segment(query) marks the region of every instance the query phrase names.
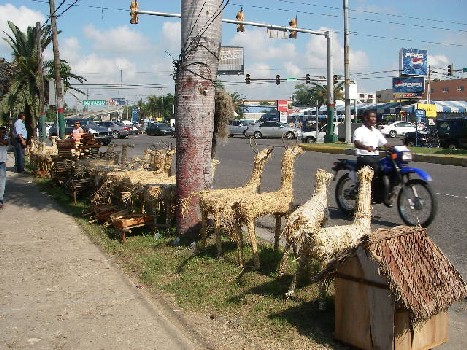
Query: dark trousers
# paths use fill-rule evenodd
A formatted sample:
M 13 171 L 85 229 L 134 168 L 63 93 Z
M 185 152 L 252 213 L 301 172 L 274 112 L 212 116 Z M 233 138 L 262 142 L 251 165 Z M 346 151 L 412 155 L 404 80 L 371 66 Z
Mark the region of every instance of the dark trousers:
M 372 198 L 374 201 L 375 197 L 375 189 L 379 185 L 380 181 L 379 176 L 380 175 L 379 164 L 380 159 L 381 159 L 379 155 L 367 155 L 365 156 L 358 156 L 357 159 L 357 171 L 364 167 L 364 166 L 368 166 L 373 169 L 374 173 L 371 186 L 372 188 L 371 192 L 372 194 Z
M 16 172 L 20 173 L 25 171 L 25 149 L 19 140 L 15 140 L 14 145 L 15 164 L 16 168 Z

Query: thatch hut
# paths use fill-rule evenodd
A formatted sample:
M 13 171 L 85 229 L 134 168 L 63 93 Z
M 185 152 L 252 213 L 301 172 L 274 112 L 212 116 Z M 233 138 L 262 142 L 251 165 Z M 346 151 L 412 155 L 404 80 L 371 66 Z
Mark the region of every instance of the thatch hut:
M 399 226 L 391 229 L 378 229 L 365 239 L 355 248 L 342 254 L 331 262 L 324 277 L 335 276 L 335 337 L 342 342 L 364 349 L 430 349 L 447 341 L 447 309 L 455 302 L 467 296 L 467 287 L 460 274 L 436 245 L 427 235 L 426 230 L 420 227 Z

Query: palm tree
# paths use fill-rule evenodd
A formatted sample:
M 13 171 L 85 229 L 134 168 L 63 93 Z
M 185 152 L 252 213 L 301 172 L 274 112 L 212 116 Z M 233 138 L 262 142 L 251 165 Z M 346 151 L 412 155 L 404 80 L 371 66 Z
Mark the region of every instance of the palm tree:
M 197 233 L 200 222 L 199 202 L 197 196 L 189 196 L 199 191 L 210 187 L 212 182 L 211 157 L 214 112 L 215 108 L 215 81 L 217 73 L 221 35 L 223 0 L 181 0 L 181 51 L 179 60 L 175 62 L 176 94 L 176 140 L 177 148 L 176 171 L 177 195 L 179 200 L 190 198 L 188 209 L 182 216 L 181 210 L 177 211 L 177 232 L 184 235 Z
M 13 64 L 15 68 L 15 73 L 8 92 L 2 99 L 2 108 L 16 113 L 23 110 L 26 114 L 26 126 L 30 137 L 35 135 L 36 128 L 35 127 L 37 118 L 39 111 L 39 83 L 37 74 L 39 61 L 38 58 L 37 45 L 38 33 L 36 27 L 28 27 L 26 32 L 22 32 L 14 23 L 7 21 L 12 35 L 5 33 L 7 37 L 4 39 L 9 45 L 13 51 Z M 41 35 L 41 43 L 40 47 L 43 52 L 52 40 L 50 24 L 42 28 Z

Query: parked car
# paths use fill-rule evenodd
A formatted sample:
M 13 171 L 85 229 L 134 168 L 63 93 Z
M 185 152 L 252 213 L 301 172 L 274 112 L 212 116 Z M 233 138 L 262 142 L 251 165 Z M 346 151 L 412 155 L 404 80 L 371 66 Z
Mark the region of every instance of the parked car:
M 453 149 L 460 148 L 467 148 L 467 116 L 462 118 L 453 118 L 437 120 L 436 125 L 441 146 L 447 148 Z
M 228 128 L 229 132 L 229 136 L 232 137 L 236 135 L 240 135 L 244 136 L 244 134 L 247 128 L 255 123 L 255 121 L 254 120 L 246 119 L 236 119 L 238 120 L 234 120 L 230 121 Z
M 101 121 L 96 123 L 99 125 L 108 128 L 111 132 L 114 138 L 125 138 L 129 136 L 129 127 L 121 125 L 116 122 L 110 121 Z
M 245 132 L 245 136 L 249 137 L 252 136 L 255 138 L 279 138 L 284 137 L 289 139 L 296 138 L 300 138 L 302 134 L 301 130 L 295 127 L 291 127 L 286 124 L 275 121 L 267 121 L 263 122 L 260 122 L 250 126 L 248 128 Z
M 119 123 L 122 125 L 129 128 L 129 131 L 130 135 L 136 135 L 140 133 L 140 130 L 137 125 L 128 120 L 123 120 Z
M 416 145 L 423 147 L 439 147 L 440 145 L 439 139 L 436 126 L 425 126 L 421 127 L 415 132 L 407 132 L 404 136 L 404 145 L 411 147 Z
M 175 133 L 174 129 L 167 124 L 165 123 L 151 122 L 147 125 L 146 129 L 146 133 L 147 135 L 160 136 L 164 136 L 168 135 L 173 136 Z
M 410 122 L 401 121 L 397 121 L 386 125 L 379 125 L 378 127 L 382 134 L 389 137 L 394 138 L 399 135 L 403 135 L 408 132 L 415 132 L 415 124 Z
M 108 128 L 97 125 L 96 123 L 89 119 L 83 118 L 65 118 L 65 135 L 71 135 L 73 128 L 74 122 L 79 121 L 81 126 L 85 132 L 92 133 L 98 142 L 103 145 L 109 145 L 113 138 L 112 133 L 108 129 Z M 49 130 L 49 136 L 58 136 L 57 129 L 57 125 L 53 125 Z
M 302 129 L 302 137 L 301 135 L 302 142 L 311 143 L 319 142 L 323 142 L 325 137 L 326 133 L 327 124 L 326 124 L 320 128 L 318 132 L 318 136 L 316 136 L 316 132 L 315 125 L 313 125 L 310 127 L 306 127 Z

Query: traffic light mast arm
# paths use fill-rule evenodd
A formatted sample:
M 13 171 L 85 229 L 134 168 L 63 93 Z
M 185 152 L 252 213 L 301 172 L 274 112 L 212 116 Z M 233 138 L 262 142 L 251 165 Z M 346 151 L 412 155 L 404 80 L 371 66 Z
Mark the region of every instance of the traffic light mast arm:
M 262 27 L 274 30 L 285 31 L 294 31 L 302 33 L 306 33 L 316 35 L 321 35 L 326 36 L 329 31 L 317 31 L 306 29 L 290 27 L 291 26 L 281 26 L 269 24 L 253 22 L 245 21 L 232 20 L 223 18 L 222 23 L 239 24 L 258 27 Z M 135 14 L 143 14 L 156 16 L 176 18 L 181 18 L 181 14 L 166 13 L 154 11 L 137 10 Z

